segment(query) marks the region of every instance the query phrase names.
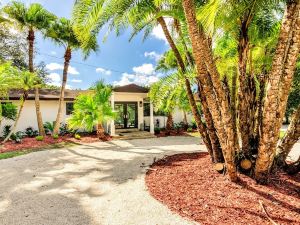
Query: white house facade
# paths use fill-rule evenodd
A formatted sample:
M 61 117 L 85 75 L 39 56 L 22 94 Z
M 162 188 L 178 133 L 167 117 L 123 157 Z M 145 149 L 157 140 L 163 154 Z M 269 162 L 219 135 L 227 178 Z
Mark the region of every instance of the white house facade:
M 113 89 L 113 93 L 110 100 L 113 108 L 117 115 L 115 120 L 108 122 L 105 126 L 106 131 L 113 136 L 122 131 L 127 130 L 145 130 L 154 133 L 154 128 L 158 127 L 162 128 L 165 127 L 167 118 L 163 115 L 158 115 L 154 112 L 152 103 L 149 101 L 148 94 L 148 89 L 134 84 L 130 84 L 125 86 L 116 87 Z M 44 122 L 53 122 L 56 118 L 58 108 L 59 90 L 41 89 L 40 92 L 40 105 L 43 121 Z M 17 131 L 25 131 L 26 128 L 30 127 L 38 129 L 36 117 L 34 97 L 34 92 L 30 90 L 28 98 L 24 104 L 24 108 L 17 126 Z M 67 118 L 71 115 L 75 98 L 80 94 L 89 92 L 90 91 L 74 90 L 65 90 L 65 101 L 63 105 L 63 118 L 62 122 L 65 123 Z M 11 91 L 9 94 L 9 100 L 2 101 L 2 105 L 6 102 L 11 102 L 18 106 L 20 102 L 21 91 Z M 173 114 L 174 123 L 182 122 L 184 117 L 184 113 L 176 108 Z M 13 124 L 13 121 L 3 120 L 0 128 L 2 133 L 4 126 Z M 192 117 L 189 113 L 187 117 L 189 123 L 191 121 Z

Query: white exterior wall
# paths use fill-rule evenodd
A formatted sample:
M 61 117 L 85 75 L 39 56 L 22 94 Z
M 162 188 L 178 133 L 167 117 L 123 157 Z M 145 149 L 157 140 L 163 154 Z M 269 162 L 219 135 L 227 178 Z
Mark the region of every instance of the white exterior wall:
M 20 119 L 17 126 L 16 131 L 25 131 L 26 128 L 31 127 L 32 127 L 37 130 L 38 128 L 37 121 L 36 117 L 35 104 L 34 100 L 27 100 L 24 105 L 23 111 L 22 111 Z M 44 124 L 46 122 L 51 122 L 55 121 L 57 113 L 58 107 L 58 100 L 40 100 L 40 107 L 42 115 L 43 120 Z M 5 125 L 11 125 L 15 122 L 13 121 L 7 120 L 3 120 L 0 127 L 0 133 L 2 136 L 2 132 Z M 66 101 L 63 105 L 62 123 L 63 122 L 65 122 L 66 118 L 70 117 L 66 115 L 66 102 L 70 101 Z M 18 106 L 20 105 L 20 101 L 16 100 L 11 100 L 8 102 L 11 102 L 16 105 Z
M 149 127 L 150 117 L 144 117 L 143 100 L 147 97 L 147 93 L 134 93 L 114 92 L 115 102 L 137 102 L 138 110 L 138 128 L 141 129 L 145 128 L 140 126 L 145 123 Z M 26 100 L 20 119 L 18 123 L 16 131 L 25 131 L 25 128 L 32 127 L 37 130 L 38 128 L 37 124 L 35 107 L 34 100 Z M 58 100 L 40 100 L 40 104 L 43 122 L 51 122 L 55 121 L 57 113 L 58 107 Z M 173 114 L 173 119 L 175 123 L 180 123 L 183 119 L 183 112 L 177 109 L 176 108 Z M 162 128 L 166 126 L 167 117 L 161 116 L 154 116 L 154 127 L 158 118 L 160 126 Z M 14 121 L 3 120 L 0 127 L 0 135 L 2 135 L 2 132 L 5 125 L 12 125 Z M 62 122 L 65 122 L 67 117 L 69 117 L 66 113 L 66 103 L 71 101 L 66 101 L 63 105 L 63 115 Z M 20 101 L 16 100 L 12 100 L 8 101 L 16 105 L 19 105 Z M 188 122 L 190 123 L 192 118 L 192 114 L 187 114 Z M 108 124 L 104 127 L 108 128 L 109 126 Z M 140 107 L 140 102 L 143 104 Z

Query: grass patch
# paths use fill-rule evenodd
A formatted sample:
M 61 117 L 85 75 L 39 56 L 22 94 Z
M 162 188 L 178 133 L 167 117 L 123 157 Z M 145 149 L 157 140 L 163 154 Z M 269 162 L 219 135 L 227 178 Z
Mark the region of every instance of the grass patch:
M 198 131 L 194 131 L 196 132 L 187 132 L 188 135 L 195 137 L 200 137 L 200 135 Z
M 34 152 L 48 150 L 59 148 L 68 147 L 76 145 L 81 145 L 77 143 L 64 142 L 60 142 L 62 143 L 58 143 L 45 146 L 37 148 L 30 149 L 26 149 L 22 150 L 8 152 L 0 153 L 0 160 L 4 159 L 11 158 L 23 155 Z

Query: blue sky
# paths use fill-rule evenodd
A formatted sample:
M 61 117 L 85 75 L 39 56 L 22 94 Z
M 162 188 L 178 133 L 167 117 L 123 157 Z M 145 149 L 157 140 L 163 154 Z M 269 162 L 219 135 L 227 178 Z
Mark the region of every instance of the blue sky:
M 168 49 L 168 45 L 166 43 L 161 29 L 157 26 L 153 31 L 150 37 L 146 41 L 142 42 L 142 34 L 137 35 L 130 43 L 129 40 L 130 32 L 129 30 L 117 38 L 114 33 L 110 34 L 103 44 L 103 38 L 106 32 L 104 27 L 99 34 L 98 41 L 100 49 L 97 53 L 93 53 L 84 61 L 80 52 L 74 52 L 71 61 L 71 67 L 69 71 L 68 82 L 68 88 L 76 89 L 77 88 L 86 89 L 97 80 L 102 78 L 108 83 L 116 85 L 124 85 L 133 82 L 142 85 L 146 85 L 156 81 L 161 74 L 154 72 L 156 62 L 160 55 Z M 38 52 L 35 58 L 35 64 L 43 60 L 47 65 L 48 71 L 53 84 L 59 85 L 61 80 L 62 68 L 63 62 L 64 48 L 56 45 L 51 41 L 43 39 L 41 35 L 37 35 L 36 44 Z M 27 4 L 37 2 L 43 5 L 46 9 L 60 17 L 70 18 L 74 0 L 22 0 Z M 3 5 L 9 2 L 8 0 L 2 0 Z

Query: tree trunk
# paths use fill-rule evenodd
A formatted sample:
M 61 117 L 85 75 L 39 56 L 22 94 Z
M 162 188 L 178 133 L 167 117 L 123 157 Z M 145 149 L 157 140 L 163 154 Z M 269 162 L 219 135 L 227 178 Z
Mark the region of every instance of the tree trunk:
M 278 155 L 278 159 L 277 163 L 280 165 L 284 165 L 287 157 L 291 150 L 294 144 L 299 140 L 300 136 L 300 104 L 295 112 L 294 112 L 292 120 L 289 126 L 285 135 L 281 141 L 280 142 L 277 148 Z
M 231 92 L 230 100 L 231 98 L 231 106 L 232 120 L 235 137 L 234 135 L 234 141 L 236 144 L 236 146 L 239 146 L 239 139 L 237 125 L 238 127 L 237 120 L 237 82 L 238 76 L 237 71 L 233 73 L 232 79 Z
M 198 80 L 198 93 L 202 108 L 203 113 L 205 120 L 210 141 L 211 141 L 213 160 L 214 163 L 223 163 L 224 161 L 224 159 L 218 136 L 217 135 L 216 129 L 215 129 L 211 113 L 210 113 L 209 109 L 203 88 L 200 82 Z
M 208 149 L 209 152 L 212 156 L 212 149 L 208 134 L 207 135 L 206 127 L 201 120 L 201 117 L 196 104 L 193 93 L 192 93 L 190 81 L 188 79 L 185 74 L 186 70 L 184 62 L 178 49 L 176 46 L 175 42 L 173 40 L 163 17 L 159 17 L 157 20 L 158 22 L 161 26 L 165 36 L 171 48 L 174 53 L 176 59 L 180 70 L 184 76 L 187 95 L 191 108 L 194 117 L 197 125 L 198 131 L 202 137 L 203 141 Z
M 262 124 L 262 132 L 258 152 L 258 156 L 255 169 L 255 178 L 260 183 L 267 183 L 269 171 L 273 162 L 276 150 L 276 145 L 279 138 L 279 132 L 287 102 L 288 95 L 296 65 L 296 61 L 299 55 L 300 41 L 300 1 L 288 1 L 286 12 L 282 23 L 277 46 L 273 61 L 272 68 L 270 72 L 264 108 Z
M 172 112 L 169 112 L 167 116 L 166 129 L 167 132 L 171 132 L 169 131 L 173 130 L 173 119 Z
M 104 139 L 105 138 L 105 134 L 104 129 L 102 125 L 102 123 L 98 123 L 97 126 L 97 137 L 100 139 Z
M 35 90 L 35 104 L 37 121 L 39 133 L 40 135 L 45 136 L 45 131 L 44 129 L 42 115 L 40 109 L 39 90 L 39 89 L 36 85 Z M 28 39 L 29 49 L 28 47 L 29 59 L 29 71 L 33 73 L 34 72 L 33 59 L 34 49 L 34 45 L 35 35 L 33 29 L 30 28 L 27 39 Z
M 65 87 L 66 87 L 68 71 L 69 66 L 72 52 L 70 47 L 68 46 L 65 52 L 64 59 L 65 59 L 64 64 L 63 75 L 62 84 L 60 92 L 60 95 L 58 109 L 57 115 L 54 128 L 53 135 L 57 135 L 59 132 L 60 125 L 62 116 L 62 112 L 64 101 Z
M 183 110 L 183 118 L 184 128 L 187 129 L 189 125 L 188 123 L 187 116 L 186 112 Z
M 236 144 L 234 141 L 234 131 L 232 125 L 232 119 L 228 99 L 228 95 L 225 91 L 223 85 L 221 84 L 220 77 L 217 71 L 208 42 L 203 33 L 200 31 L 196 19 L 194 0 L 183 0 L 182 2 L 188 26 L 189 35 L 192 43 L 193 53 L 196 64 L 199 80 L 203 86 L 204 93 L 206 93 L 207 100 L 214 123 L 217 130 L 221 146 L 225 160 L 228 174 L 232 181 L 237 181 L 237 174 L 234 159 L 237 148 Z M 208 81 L 207 72 L 202 69 L 206 68 L 210 75 L 214 87 L 213 89 Z
M 22 98 L 21 97 L 21 102 L 20 106 L 16 119 L 12 128 L 11 129 L 11 130 L 8 135 L 3 141 L 2 144 L 3 144 L 9 140 L 11 136 L 15 131 L 17 126 L 22 112 L 24 107 L 25 102 L 27 98 L 27 94 L 25 91 Z

